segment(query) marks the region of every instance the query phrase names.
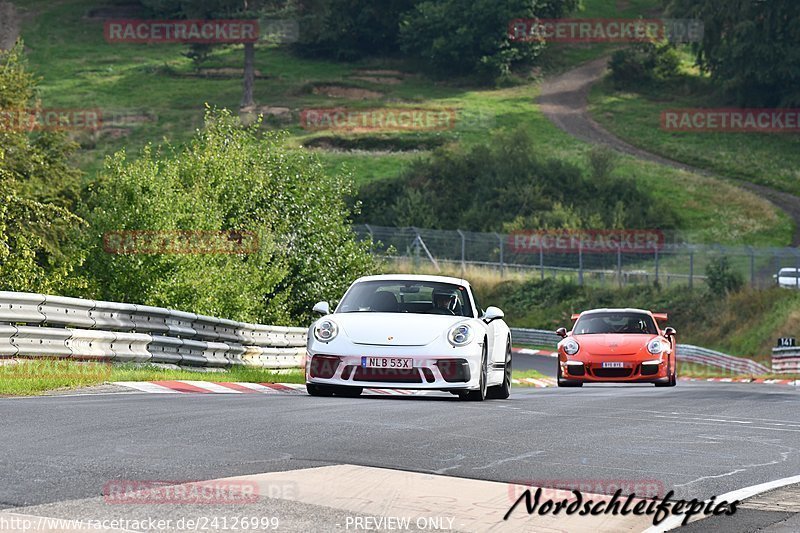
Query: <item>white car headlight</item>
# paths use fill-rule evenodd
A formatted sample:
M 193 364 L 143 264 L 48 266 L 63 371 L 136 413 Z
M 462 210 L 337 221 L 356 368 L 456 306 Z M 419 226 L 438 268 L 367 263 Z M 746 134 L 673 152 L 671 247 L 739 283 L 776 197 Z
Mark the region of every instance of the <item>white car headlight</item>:
M 580 347 L 577 341 L 573 339 L 568 339 L 564 341 L 563 346 L 564 352 L 568 355 L 575 355 L 579 351 Z
M 459 324 L 451 328 L 448 334 L 448 341 L 454 346 L 459 347 L 464 346 L 470 343 L 473 336 L 471 327 L 466 324 Z
M 659 339 L 653 339 L 648 343 L 647 348 L 650 353 L 656 355 L 660 354 L 665 351 L 666 347 L 663 342 Z
M 326 319 L 316 323 L 314 330 L 314 335 L 316 339 L 322 342 L 329 342 L 337 336 L 338 332 L 338 326 L 331 320 Z

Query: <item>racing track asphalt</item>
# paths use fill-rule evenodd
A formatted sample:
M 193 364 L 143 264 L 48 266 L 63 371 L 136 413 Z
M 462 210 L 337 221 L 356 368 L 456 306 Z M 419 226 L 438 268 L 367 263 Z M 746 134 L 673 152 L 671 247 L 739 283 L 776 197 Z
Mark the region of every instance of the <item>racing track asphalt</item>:
M 527 355 L 518 353 L 513 355 L 512 363 L 512 367 L 514 371 L 535 370 L 547 376 L 556 377 L 556 366 L 557 358 L 540 355 Z
M 800 390 L 785 386 L 707 383 L 700 382 L 659 389 L 646 385 L 618 386 L 586 386 L 581 389 L 515 389 L 510 400 L 463 403 L 449 395 L 416 397 L 315 398 L 302 395 L 152 395 L 136 393 L 0 399 L 0 480 L 0 508 L 24 513 L 27 506 L 99 496 L 109 479 L 196 480 L 342 464 L 372 466 L 485 480 L 536 484 L 537 480 L 647 480 L 661 483 L 682 499 L 703 498 L 800 473 Z

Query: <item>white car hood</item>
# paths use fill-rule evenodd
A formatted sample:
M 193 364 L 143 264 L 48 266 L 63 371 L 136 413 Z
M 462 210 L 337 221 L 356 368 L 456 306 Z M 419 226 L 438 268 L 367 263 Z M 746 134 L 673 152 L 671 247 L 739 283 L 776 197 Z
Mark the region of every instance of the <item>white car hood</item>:
M 391 346 L 425 346 L 444 336 L 449 328 L 458 323 L 468 319 L 464 317 L 424 314 L 398 313 L 355 312 L 351 313 L 337 313 L 330 317 L 339 327 L 344 335 L 352 342 L 357 344 Z

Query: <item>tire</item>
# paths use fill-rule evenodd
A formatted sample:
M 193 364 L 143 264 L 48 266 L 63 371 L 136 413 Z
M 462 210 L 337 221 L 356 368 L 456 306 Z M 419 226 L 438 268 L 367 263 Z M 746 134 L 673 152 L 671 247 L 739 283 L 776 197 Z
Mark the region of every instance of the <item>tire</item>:
M 357 397 L 361 395 L 363 391 L 363 387 L 357 387 L 343 386 L 341 387 L 337 387 L 334 391 L 334 395 L 343 397 L 352 398 Z
M 662 383 L 656 382 L 655 385 L 657 387 L 672 387 L 676 386 L 677 382 L 676 369 L 672 369 L 670 364 L 670 366 L 668 369 L 668 382 L 660 382 Z
M 481 370 L 478 390 L 468 391 L 458 396 L 463 400 L 472 401 L 482 401 L 486 399 L 487 395 L 487 363 L 488 343 L 485 338 L 481 364 Z
M 319 385 L 311 383 L 306 383 L 306 387 L 307 391 L 310 396 L 323 397 L 328 397 L 333 396 L 334 391 L 329 387 L 323 385 Z
M 512 369 L 512 355 L 510 339 L 507 342 L 507 346 L 505 358 L 505 366 L 503 384 L 495 386 L 487 388 L 487 399 L 505 399 L 509 398 L 511 389 Z
M 560 361 L 557 361 L 557 386 L 564 388 L 575 388 L 583 386 L 583 382 L 579 381 L 569 380 L 564 379 L 562 373 L 561 368 Z

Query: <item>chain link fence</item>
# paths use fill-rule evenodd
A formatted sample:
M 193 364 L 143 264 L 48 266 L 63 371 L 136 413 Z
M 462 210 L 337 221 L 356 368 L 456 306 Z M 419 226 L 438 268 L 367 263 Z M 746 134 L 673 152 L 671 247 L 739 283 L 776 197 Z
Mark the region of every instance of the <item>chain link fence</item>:
M 671 235 L 652 246 L 633 250 L 622 246 L 612 249 L 608 246 L 601 250 L 583 244 L 580 239 L 576 240 L 578 245 L 556 250 L 531 240 L 523 250 L 515 242 L 516 234 L 482 233 L 477 232 L 388 227 L 369 225 L 355 225 L 354 230 L 359 237 L 372 240 L 374 253 L 411 261 L 420 266 L 428 265 L 439 271 L 446 265 L 464 270 L 469 266 L 478 266 L 497 270 L 502 275 L 514 271 L 528 272 L 543 279 L 551 277 L 570 278 L 580 284 L 619 285 L 659 283 L 664 286 L 685 285 L 692 287 L 706 282 L 706 268 L 722 257 L 727 258 L 732 271 L 738 274 L 744 282 L 756 287 L 766 287 L 777 283 L 776 275 L 781 268 L 796 268 L 800 273 L 800 251 L 795 248 L 760 248 L 748 246 L 699 245 L 679 242 Z M 795 286 L 800 290 L 800 277 L 795 276 Z

